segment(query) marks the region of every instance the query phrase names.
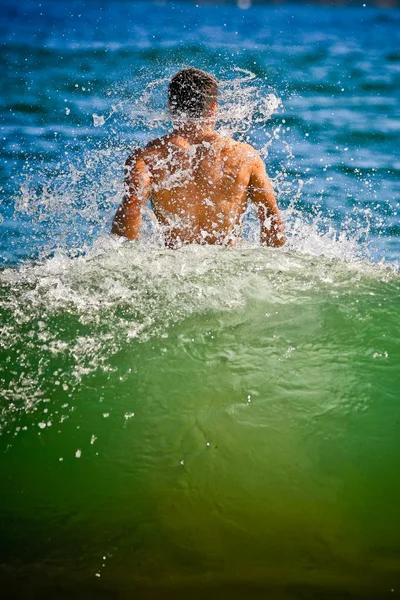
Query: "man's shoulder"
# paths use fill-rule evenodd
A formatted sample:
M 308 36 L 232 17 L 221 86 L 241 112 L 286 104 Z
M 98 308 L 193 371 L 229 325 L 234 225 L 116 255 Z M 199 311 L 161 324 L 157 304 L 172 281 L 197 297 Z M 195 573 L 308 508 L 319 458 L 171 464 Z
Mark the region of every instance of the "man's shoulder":
M 226 145 L 230 149 L 235 152 L 239 154 L 240 153 L 243 157 L 247 157 L 252 160 L 259 157 L 259 153 L 254 147 L 247 143 L 235 140 L 229 137 L 230 138 L 223 138 Z
M 169 143 L 171 141 L 172 135 L 173 134 L 168 134 L 154 139 L 149 142 L 148 142 L 143 151 L 144 154 L 147 154 L 164 149 Z
M 170 135 L 165 135 L 167 136 L 160 137 L 150 141 L 144 148 L 137 148 L 133 150 L 129 155 L 126 161 L 126 165 L 131 165 L 135 163 L 141 159 L 145 159 L 155 152 L 156 152 L 164 148 L 168 143 Z
M 125 167 L 130 167 L 134 166 L 143 155 L 144 150 L 140 148 L 134 148 L 128 156 L 125 162 Z
M 248 159 L 252 161 L 260 159 L 260 155 L 258 151 L 251 145 L 248 143 L 243 142 L 239 142 L 241 149 L 243 153 Z

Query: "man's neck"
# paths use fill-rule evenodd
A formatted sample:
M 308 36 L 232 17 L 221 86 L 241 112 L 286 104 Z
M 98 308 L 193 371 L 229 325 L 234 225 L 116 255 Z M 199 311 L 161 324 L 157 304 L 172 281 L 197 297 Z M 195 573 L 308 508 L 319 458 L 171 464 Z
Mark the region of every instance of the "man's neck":
M 214 125 L 209 122 L 203 123 L 186 123 L 175 126 L 173 133 L 183 137 L 192 143 L 198 143 L 204 140 L 217 135 L 214 130 Z

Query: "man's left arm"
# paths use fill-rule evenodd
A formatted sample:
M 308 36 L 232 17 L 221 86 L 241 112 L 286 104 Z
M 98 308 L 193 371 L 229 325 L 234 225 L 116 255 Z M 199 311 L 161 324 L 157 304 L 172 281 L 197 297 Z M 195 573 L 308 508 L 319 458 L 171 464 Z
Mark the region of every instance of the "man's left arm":
M 252 163 L 250 180 L 249 185 L 249 193 L 251 200 L 256 206 L 257 212 L 261 227 L 260 236 L 261 245 L 279 247 L 284 245 L 286 240 L 284 225 L 276 200 L 274 190 L 265 170 L 265 165 L 258 154 Z
M 123 199 L 115 215 L 111 231 L 114 234 L 125 237 L 131 240 L 136 240 L 139 236 L 141 221 L 141 208 L 145 203 L 150 193 L 151 187 L 151 180 L 141 151 L 136 151 L 129 156 L 125 164 L 125 191 Z

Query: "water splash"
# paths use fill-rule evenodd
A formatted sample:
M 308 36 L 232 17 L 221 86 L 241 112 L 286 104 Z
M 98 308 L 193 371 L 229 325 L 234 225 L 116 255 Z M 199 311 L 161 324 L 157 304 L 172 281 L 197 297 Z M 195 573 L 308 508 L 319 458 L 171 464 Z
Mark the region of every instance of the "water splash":
M 77 154 L 73 150 L 71 141 L 65 145 L 66 160 L 49 164 L 28 164 L 23 174 L 23 182 L 15 202 L 15 217 L 30 222 L 30 243 L 36 245 L 39 256 L 48 256 L 59 250 L 68 250 L 71 256 L 86 252 L 96 239 L 109 231 L 111 220 L 123 194 L 123 164 L 131 149 L 158 135 L 166 133 L 170 128 L 170 118 L 164 104 L 169 77 L 142 73 L 134 78 L 133 82 L 129 79 L 108 90 L 102 114 L 93 113 L 93 129 L 85 131 L 87 149 Z M 304 199 L 308 196 L 314 179 L 298 172 L 286 118 L 276 116 L 284 110 L 284 104 L 279 94 L 251 71 L 235 67 L 220 73 L 220 98 L 218 132 L 254 144 L 266 160 L 269 153 L 268 169 L 275 188 L 280 206 L 284 208 L 289 238 L 293 247 L 306 249 L 308 243 L 310 252 L 323 245 L 327 236 L 340 241 L 341 248 L 347 247 L 353 253 L 365 255 L 369 244 L 370 222 L 374 219 L 375 230 L 377 226 L 376 218 L 369 208 L 355 208 L 350 215 L 340 221 L 324 209 L 318 199 L 305 211 Z M 149 206 L 144 209 L 143 238 L 151 245 L 162 245 L 162 232 Z M 254 244 L 258 238 L 258 227 L 254 213 L 249 206 L 244 223 L 245 238 Z
M 128 81 L 126 90 L 122 85 L 106 92 L 118 101 L 113 100 L 103 114 L 93 113 L 93 124 L 97 134 L 87 132 L 86 149 L 78 155 L 70 150 L 70 141 L 66 146 L 67 159 L 50 166 L 36 164 L 34 170 L 29 164 L 24 173 L 24 180 L 15 203 L 15 217 L 29 220 L 39 233 L 40 255 L 44 256 L 62 248 L 78 253 L 86 249 L 99 234 L 109 230 L 111 218 L 123 195 L 123 165 L 126 157 L 135 145 L 157 135 L 165 133 L 170 129 L 170 118 L 165 108 L 166 91 L 169 78 L 163 77 L 150 79 L 147 73 L 140 78 L 136 78 L 134 90 Z M 279 139 L 280 125 L 274 128 L 272 135 L 268 130 L 270 117 L 282 108 L 282 102 L 273 90 L 267 90 L 252 72 L 234 68 L 221 74 L 218 130 L 224 135 L 232 135 L 243 141 L 251 141 L 252 132 L 256 130 L 259 138 L 264 136 L 265 141 L 261 146 L 261 155 L 266 156 L 272 143 Z M 150 212 L 145 210 L 145 229 L 153 229 L 153 238 L 160 234 L 159 228 L 154 227 L 154 219 L 148 217 Z
M 109 91 L 109 95 L 129 98 L 112 103 L 102 116 L 93 112 L 94 127 L 103 131 L 100 137 L 87 136 L 87 150 L 80 155 L 71 154 L 67 161 L 26 174 L 16 206 L 16 213 L 45 228 L 47 233 L 37 262 L 1 272 L 2 349 L 30 367 L 7 382 L 4 393 L 7 403 L 3 408 L 8 420 L 13 411 L 29 411 L 50 400 L 51 394 L 40 381 L 54 361 L 62 360 L 67 366 L 56 372 L 52 386 L 62 386 L 65 398 L 71 398 L 84 377 L 99 370 L 106 373 L 113 370 L 110 360 L 126 343 L 146 341 L 153 337 L 168 336 L 169 328 L 193 316 L 243 310 L 252 296 L 253 285 L 260 287 L 254 297 L 262 296 L 268 311 L 278 284 L 284 304 L 297 300 L 308 290 L 328 286 L 328 294 L 336 294 L 338 287 L 370 276 L 387 279 L 396 267 L 373 266 L 364 261 L 370 225 L 366 215 L 351 214 L 340 226 L 317 206 L 308 216 L 299 207 L 309 181 L 305 178 L 292 177 L 293 150 L 286 140 L 286 118 L 271 123 L 272 116 L 283 109 L 282 99 L 248 70 L 234 68 L 221 76 L 221 94 L 218 129 L 222 133 L 249 142 L 255 134 L 263 157 L 278 145 L 284 155 L 272 179 L 281 204 L 288 235 L 287 247 L 277 253 L 259 248 L 259 225 L 251 205 L 247 210 L 244 222 L 244 240 L 233 253 L 217 248 L 189 248 L 173 255 L 164 249 L 162 231 L 149 207 L 144 208 L 144 222 L 141 241 L 135 243 L 109 238 L 110 220 L 123 194 L 122 165 L 133 144 L 127 130 L 152 136 L 166 132 L 170 124 L 164 101 L 169 78 L 144 75 L 131 95 L 119 87 Z M 270 288 L 269 278 L 276 280 Z M 69 416 L 61 410 L 63 419 Z

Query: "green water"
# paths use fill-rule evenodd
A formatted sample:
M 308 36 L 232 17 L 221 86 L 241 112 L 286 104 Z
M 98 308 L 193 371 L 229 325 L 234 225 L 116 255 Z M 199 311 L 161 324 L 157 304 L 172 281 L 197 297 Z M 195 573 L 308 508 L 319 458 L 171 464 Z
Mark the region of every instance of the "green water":
M 325 600 L 398 598 L 400 594 L 399 288 L 400 222 L 399 108 L 400 12 L 380 3 L 297 3 L 144 1 L 2 0 L 0 11 L 0 118 L 1 122 L 0 213 L 0 600 L 167 598 Z M 123 192 L 123 164 L 131 150 L 172 129 L 166 105 L 168 80 L 178 69 L 190 65 L 210 71 L 221 81 L 217 129 L 256 146 L 264 160 L 284 216 L 288 242 L 283 250 L 258 249 L 259 223 L 250 210 L 244 221 L 245 249 L 187 248 L 174 253 L 163 250 L 150 208 L 146 207 L 141 245 L 120 243 L 106 238 Z M 362 255 L 377 263 L 384 258 L 393 268 L 355 258 Z
M 1 403 L 0 470 L 3 482 L 0 500 L 0 572 L 5 590 L 33 590 L 38 595 L 56 593 L 66 597 L 177 597 L 365 598 L 396 597 L 400 590 L 399 369 L 399 276 L 394 270 L 360 261 L 260 248 L 236 250 L 195 247 L 174 252 L 106 241 L 86 257 L 72 260 L 62 256 L 0 273 L 2 336 L 1 380 L 4 393 Z

